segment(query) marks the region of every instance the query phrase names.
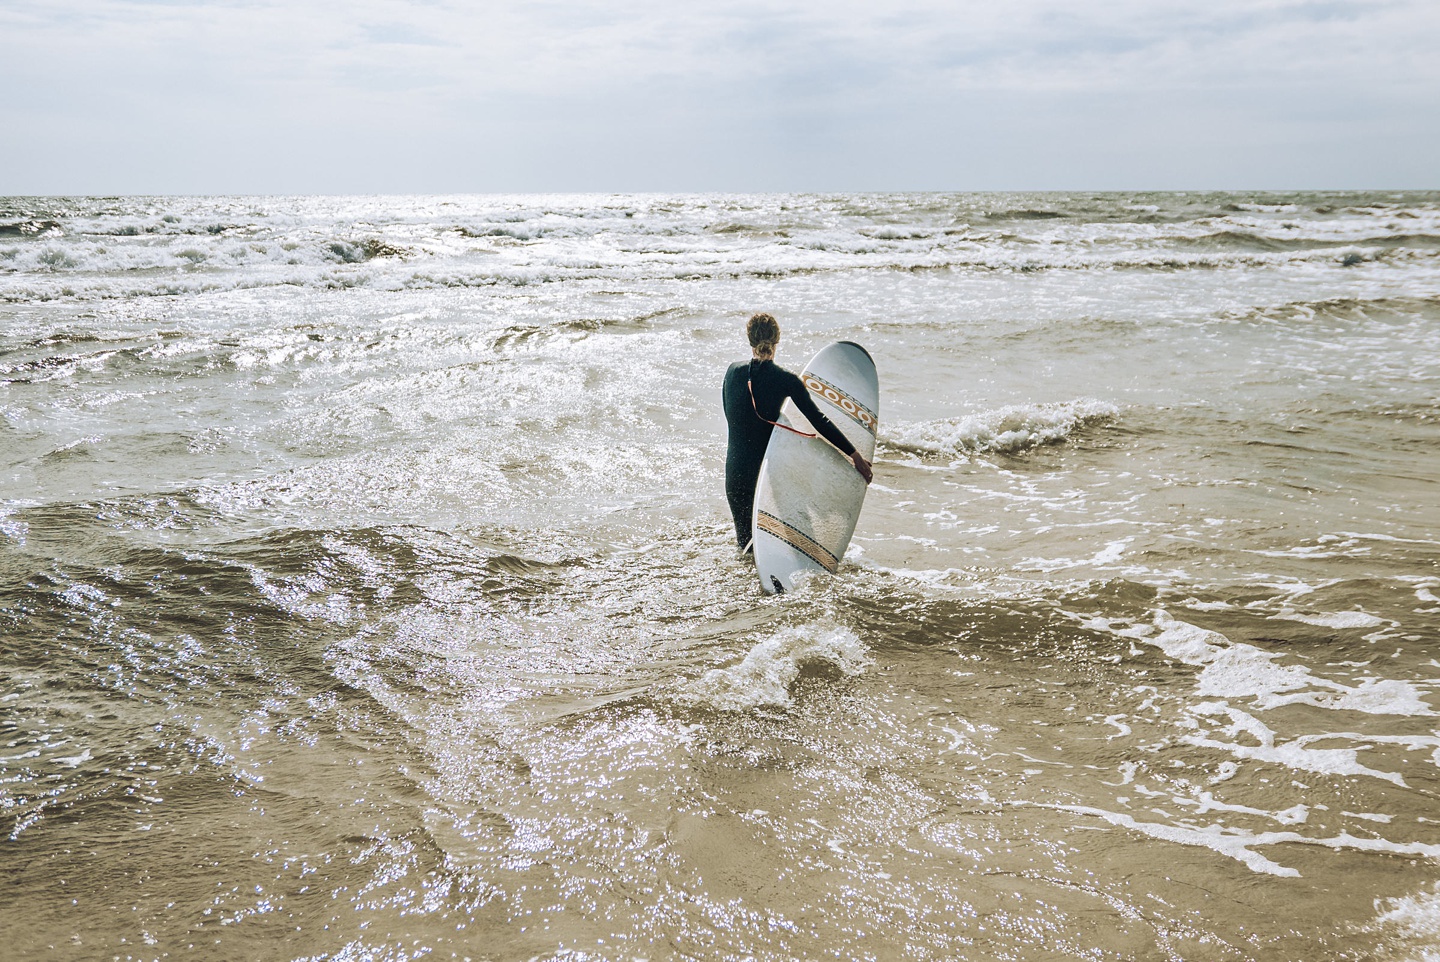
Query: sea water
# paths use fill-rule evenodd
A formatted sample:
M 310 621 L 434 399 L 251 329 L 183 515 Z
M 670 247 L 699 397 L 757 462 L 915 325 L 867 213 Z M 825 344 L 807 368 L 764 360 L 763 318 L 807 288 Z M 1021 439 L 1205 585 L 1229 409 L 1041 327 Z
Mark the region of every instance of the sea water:
M 0 199 L 0 942 L 8 959 L 397 959 L 1422 960 L 1440 956 L 1440 193 L 925 194 Z M 781 321 L 780 362 L 795 369 L 830 340 L 856 339 L 876 358 L 883 391 L 875 480 L 841 571 L 780 597 L 763 596 L 749 560 L 736 556 L 723 489 L 722 371 L 747 353 L 742 323 L 759 309 Z

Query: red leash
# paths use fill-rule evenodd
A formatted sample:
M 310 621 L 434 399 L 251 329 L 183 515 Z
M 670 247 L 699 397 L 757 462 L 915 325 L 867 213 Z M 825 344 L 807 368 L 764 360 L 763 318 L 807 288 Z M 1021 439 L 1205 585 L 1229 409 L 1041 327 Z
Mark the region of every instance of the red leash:
M 747 388 L 750 394 L 752 402 L 752 406 L 758 418 L 775 427 L 778 427 L 805 438 L 815 438 L 819 436 L 815 433 L 810 433 L 801 431 L 789 426 L 775 421 L 771 421 L 759 413 L 753 392 L 753 376 L 747 376 Z

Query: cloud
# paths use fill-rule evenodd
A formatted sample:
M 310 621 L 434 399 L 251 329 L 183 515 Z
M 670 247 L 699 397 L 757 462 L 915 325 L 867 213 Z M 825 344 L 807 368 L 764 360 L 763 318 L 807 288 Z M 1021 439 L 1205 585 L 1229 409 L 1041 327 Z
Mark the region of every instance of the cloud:
M 24 94 L 0 104 L 0 121 L 31 145 L 0 160 L 0 190 L 135 184 L 137 189 L 458 189 L 572 187 L 992 187 L 1000 173 L 1025 170 L 1039 188 L 1170 168 L 1209 187 L 1253 169 L 1251 186 L 1348 132 L 1405 152 L 1433 148 L 1440 69 L 1440 8 L 1425 0 L 1171 0 L 957 2 L 820 0 L 718 0 L 698 6 L 659 0 L 463 2 L 413 0 L 164 2 L 157 0 L 9 0 L 0 10 L 0 84 Z M 1322 180 L 1408 176 L 1420 167 L 1337 146 Z M 1228 155 L 1196 156 L 1194 130 L 1202 126 L 1237 139 L 1269 139 L 1247 168 Z M 994 163 L 957 160 L 982 135 Z M 1131 164 L 1115 152 L 1117 125 L 1144 129 L 1128 136 Z M 903 159 L 878 147 L 888 142 L 911 145 Z M 1070 160 L 1036 161 L 1047 149 Z

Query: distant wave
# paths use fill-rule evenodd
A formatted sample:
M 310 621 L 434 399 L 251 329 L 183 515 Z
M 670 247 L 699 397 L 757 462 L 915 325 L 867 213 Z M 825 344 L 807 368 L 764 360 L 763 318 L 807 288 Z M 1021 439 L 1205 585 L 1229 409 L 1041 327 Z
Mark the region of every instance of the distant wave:
M 513 287 L 593 280 L 623 284 L 673 280 L 770 279 L 849 271 L 963 271 L 1027 273 L 1094 270 L 1159 271 L 1221 270 L 1242 267 L 1275 267 L 1307 262 L 1348 266 L 1397 257 L 1434 257 L 1440 252 L 1407 248 L 1341 248 L 1268 253 L 1238 252 L 1118 251 L 1112 254 L 1036 253 L 1006 249 L 895 251 L 871 249 L 872 241 L 857 242 L 855 249 L 793 247 L 794 256 L 747 257 L 700 251 L 687 256 L 653 254 L 620 263 L 603 257 L 479 261 L 495 252 L 474 252 L 454 259 L 378 241 L 334 241 L 280 257 L 263 253 L 244 259 L 191 246 L 165 255 L 165 263 L 98 263 L 83 251 L 50 247 L 25 261 L 0 251 L 0 303 L 87 301 L 192 295 L 218 291 L 294 287 L 328 291 L 364 287 L 380 290 Z
M 1045 445 L 1063 443 L 1084 427 L 1109 421 L 1119 414 L 1119 407 L 1096 399 L 1078 399 L 1067 402 L 1008 406 L 977 414 L 922 422 L 901 423 L 882 428 L 882 441 L 891 447 L 921 455 L 954 457 L 987 452 L 1014 453 Z
M 854 271 L 929 272 L 1180 271 L 1309 266 L 1325 269 L 1407 261 L 1431 262 L 1440 255 L 1440 213 L 1426 200 L 1410 209 L 1313 207 L 1309 202 L 1329 194 L 1219 205 L 1222 195 L 1086 195 L 806 195 L 454 198 L 404 203 L 378 198 L 32 199 L 0 211 L 0 302 L 92 301 L 270 288 L 409 290 L 514 287 L 591 280 L 628 284 L 661 281 L 774 278 Z
M 1168 242 L 1182 248 L 1222 251 L 1281 252 L 1340 248 L 1345 247 L 1380 248 L 1410 248 L 1426 250 L 1440 250 L 1440 235 L 1425 233 L 1404 233 L 1369 235 L 1357 237 L 1320 236 L 1297 233 L 1290 236 L 1282 236 L 1239 230 L 1224 230 L 1197 236 L 1179 236 L 1167 238 Z
M 1025 209 L 994 211 L 987 211 L 983 216 L 989 220 L 1050 220 L 1063 219 L 1071 215 L 1067 213 L 1045 209 Z
M 628 329 L 639 330 L 656 319 L 681 317 L 690 312 L 682 308 L 669 308 L 635 316 L 620 318 L 583 318 L 563 319 L 551 323 L 511 325 L 492 334 L 490 342 L 492 349 L 498 352 L 512 351 L 528 347 L 535 343 L 560 338 L 577 340 L 604 330 Z
M 1342 321 L 1371 320 L 1386 318 L 1404 322 L 1433 322 L 1440 319 L 1440 296 L 1421 296 L 1417 297 L 1345 298 L 1334 298 L 1312 301 L 1296 301 L 1273 307 L 1257 308 L 1240 315 L 1249 319 L 1274 322 L 1295 322 L 1310 323 L 1319 318 Z
M 63 232 L 60 224 L 52 220 L 26 220 L 17 222 L 5 223 L 0 223 L 0 237 L 10 237 L 33 238 L 44 236 L 57 236 Z

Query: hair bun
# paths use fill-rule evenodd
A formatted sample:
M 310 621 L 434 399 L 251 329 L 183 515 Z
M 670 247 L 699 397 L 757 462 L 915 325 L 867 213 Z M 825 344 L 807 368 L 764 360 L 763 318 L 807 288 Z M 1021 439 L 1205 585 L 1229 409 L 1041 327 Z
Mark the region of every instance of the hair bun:
M 767 313 L 756 313 L 750 317 L 745 328 L 749 343 L 756 354 L 763 358 L 770 358 L 774 356 L 776 346 L 780 338 L 780 328 L 775 318 Z

